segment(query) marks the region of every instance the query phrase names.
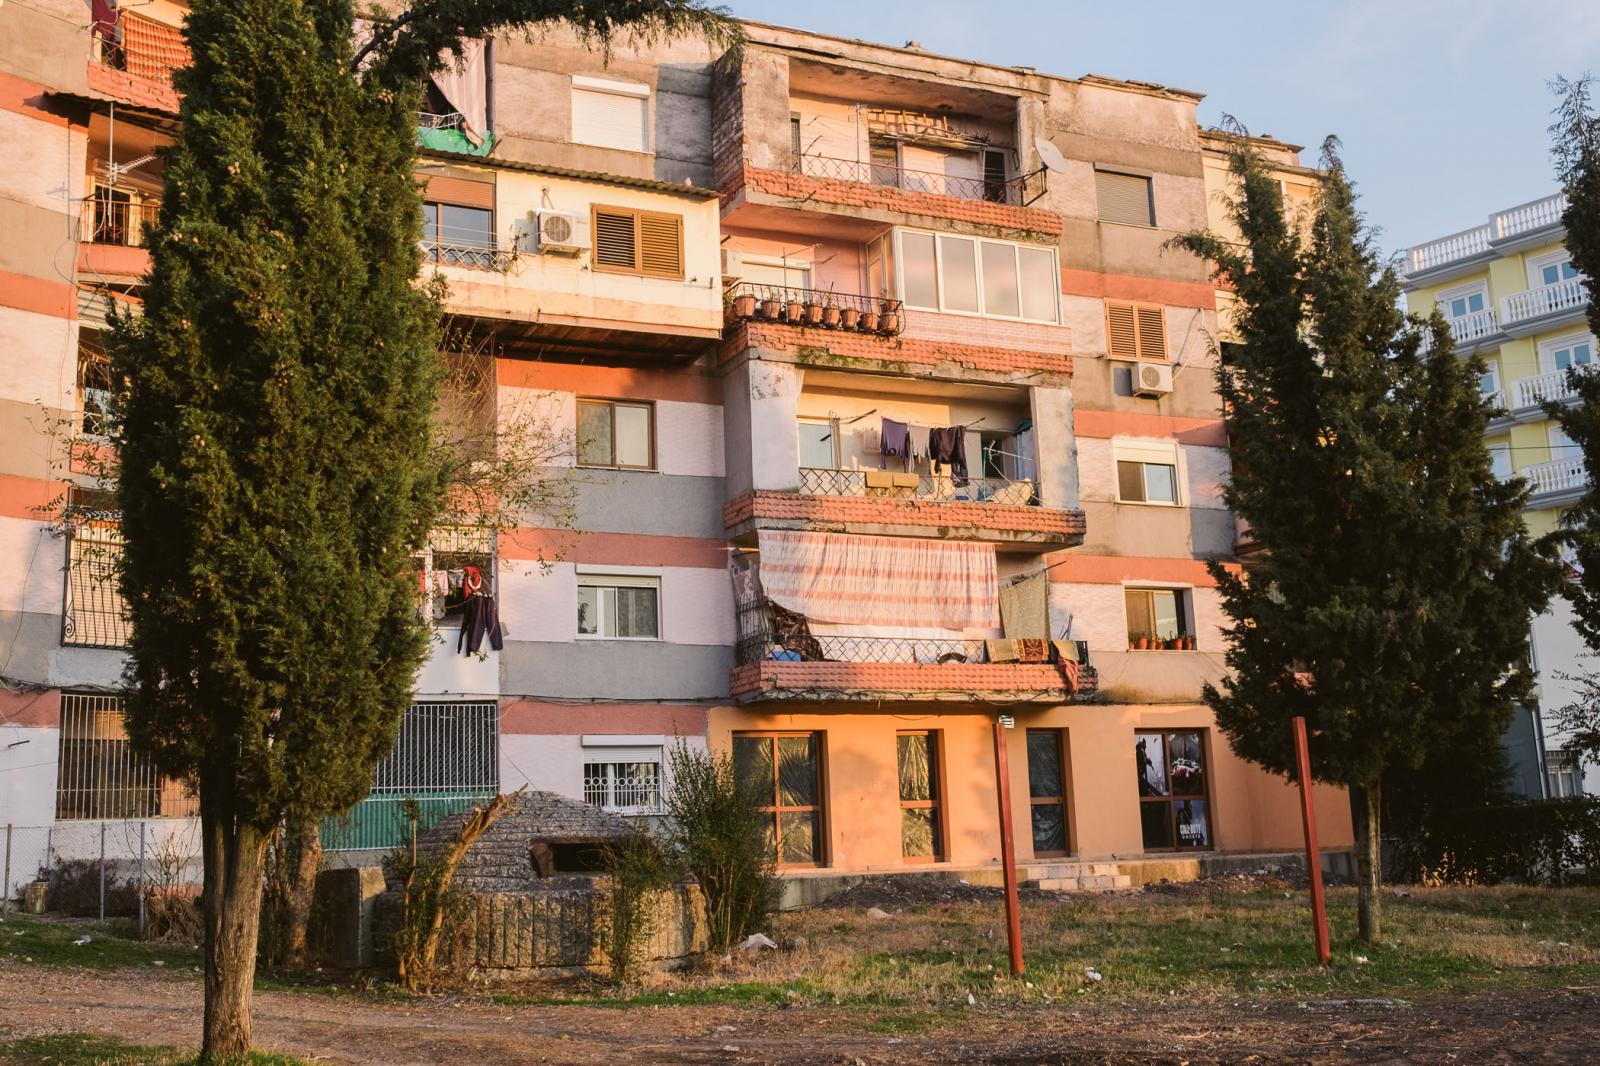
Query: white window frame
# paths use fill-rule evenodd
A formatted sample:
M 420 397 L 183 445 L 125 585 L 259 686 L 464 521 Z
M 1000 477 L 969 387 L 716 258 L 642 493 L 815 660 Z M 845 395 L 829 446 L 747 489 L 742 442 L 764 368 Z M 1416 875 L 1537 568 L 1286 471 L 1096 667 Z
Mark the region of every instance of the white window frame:
M 611 407 L 612 463 L 591 463 L 583 461 L 581 440 L 577 442 L 574 451 L 575 466 L 582 469 L 659 472 L 659 457 L 657 453 L 657 406 L 654 400 L 641 400 L 585 395 L 575 397 L 573 412 L 575 433 L 580 424 L 583 404 L 602 405 Z M 616 411 L 618 407 L 643 408 L 647 411 L 648 424 L 647 445 L 649 453 L 647 465 L 617 464 Z
M 1527 263 L 1528 285 L 1529 289 L 1542 288 L 1546 286 L 1541 274 L 1546 267 L 1557 266 L 1571 261 L 1571 253 L 1565 249 L 1560 249 L 1528 259 Z M 1555 284 L 1560 284 L 1560 278 Z
M 573 144 L 585 147 L 594 147 L 612 151 L 624 151 L 636 154 L 653 154 L 653 146 L 650 99 L 652 89 L 647 85 L 602 78 L 586 75 L 572 74 L 568 97 L 569 116 L 575 107 L 576 91 L 583 91 L 642 99 L 644 103 L 640 148 L 624 148 L 613 145 L 599 145 L 577 140 L 576 122 L 572 122 L 571 135 Z
M 1113 443 L 1112 475 L 1115 499 L 1119 504 L 1165 508 L 1181 508 L 1186 506 L 1186 478 L 1182 450 L 1175 441 L 1115 439 Z M 1121 484 L 1117 464 L 1124 461 L 1145 464 L 1170 465 L 1174 472 L 1174 492 L 1176 499 L 1172 502 L 1144 500 L 1126 500 L 1121 495 Z
M 1582 457 L 1581 449 L 1567 434 L 1558 421 L 1550 420 L 1547 424 L 1547 443 L 1552 461 Z
M 664 638 L 664 624 L 663 585 L 661 572 L 655 569 L 618 566 L 592 570 L 582 569 L 577 571 L 572 615 L 576 639 L 585 640 L 641 642 L 662 642 Z M 583 633 L 577 630 L 577 590 L 587 586 L 599 588 L 636 587 L 652 588 L 656 590 L 656 636 L 619 636 L 602 631 L 594 633 Z
M 836 470 L 841 469 L 842 458 L 839 438 L 840 434 L 832 419 L 815 416 L 798 416 L 796 420 L 796 440 L 798 453 L 800 444 L 799 435 L 801 426 L 807 425 L 828 427 L 833 434 L 830 442 L 832 446 L 833 458 L 828 467 L 814 469 L 825 469 Z
M 1193 585 L 1158 581 L 1143 581 L 1129 578 L 1120 584 L 1125 596 L 1121 597 L 1124 614 L 1123 629 L 1127 635 L 1132 636 L 1131 623 L 1127 610 L 1127 593 L 1131 591 L 1160 592 L 1170 592 L 1174 594 L 1177 611 L 1180 636 L 1185 633 L 1198 638 L 1198 624 Z
M 1545 763 L 1545 787 L 1547 798 L 1553 799 L 1583 796 L 1584 766 L 1578 752 L 1566 747 L 1547 749 Z M 1557 780 L 1564 778 L 1567 783 L 1566 789 L 1557 789 Z M 1556 756 L 1562 756 L 1558 761 Z M 1558 762 L 1563 765 L 1554 765 Z
M 809 259 L 802 260 L 769 255 L 751 254 L 747 253 L 742 256 L 744 264 L 780 269 L 786 273 L 792 270 L 805 270 L 807 284 L 798 288 L 814 289 L 815 274 L 813 261 Z M 764 282 L 753 282 L 758 285 L 769 284 Z
M 1506 442 L 1489 445 L 1487 449 L 1491 459 L 1491 471 L 1502 480 L 1508 479 L 1516 474 L 1516 470 L 1511 445 Z M 1502 458 L 1504 463 L 1503 472 L 1499 462 Z
M 1061 318 L 1059 250 L 1052 246 L 997 239 L 967 234 L 944 233 L 912 227 L 897 227 L 894 232 L 893 257 L 895 272 L 892 286 L 895 298 L 907 309 L 929 311 L 956 316 L 1059 325 Z M 906 303 L 901 267 L 905 260 L 902 235 L 909 231 L 933 237 L 938 308 L 927 308 Z M 986 311 L 981 246 L 986 243 L 1012 247 L 1018 283 L 1018 315 L 1001 315 Z M 944 263 L 940 241 L 941 237 L 969 240 L 974 244 L 975 280 L 979 310 L 971 311 L 947 308 Z M 1051 298 L 1053 317 L 1046 319 L 1025 317 L 1020 313 L 1026 302 L 1023 298 L 1020 253 L 1021 248 L 1036 249 L 1049 253 L 1051 263 Z
M 1450 313 L 1448 305 L 1452 300 L 1478 294 L 1483 297 L 1484 311 L 1493 309 L 1486 281 L 1479 280 L 1469 283 L 1456 286 L 1439 292 L 1435 297 L 1434 303 L 1448 321 L 1458 321 L 1457 317 Z M 1468 315 L 1483 312 L 1474 312 L 1468 311 Z
M 666 761 L 664 757 L 665 738 L 659 736 L 583 735 L 581 750 L 582 795 L 585 803 L 590 802 L 590 766 L 604 767 L 604 801 L 598 805 L 600 809 L 624 815 L 659 814 L 664 808 L 664 800 L 667 789 Z M 656 795 L 654 804 L 619 804 L 615 802 L 617 780 L 613 772 L 615 767 L 628 764 L 643 764 L 656 766 Z
M 1488 393 L 1483 393 L 1480 386 L 1480 395 L 1492 396 L 1501 392 L 1502 386 L 1498 360 L 1491 358 L 1485 360 L 1486 372 L 1492 380 L 1492 390 Z
M 1590 345 L 1591 353 L 1590 367 L 1600 366 L 1600 349 L 1593 334 L 1588 332 L 1580 332 L 1541 342 L 1538 347 L 1538 360 L 1541 373 L 1556 373 L 1555 355 L 1557 351 L 1585 342 Z

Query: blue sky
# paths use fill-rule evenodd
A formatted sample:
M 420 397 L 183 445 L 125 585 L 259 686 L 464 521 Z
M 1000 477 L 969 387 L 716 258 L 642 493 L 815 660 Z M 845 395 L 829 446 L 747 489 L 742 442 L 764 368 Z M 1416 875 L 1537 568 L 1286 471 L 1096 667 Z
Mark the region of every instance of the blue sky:
M 1254 132 L 1309 146 L 1304 158 L 1311 163 L 1325 134 L 1338 134 L 1369 219 L 1380 228 L 1386 252 L 1484 222 L 1491 213 L 1556 191 L 1548 153 L 1549 78 L 1600 69 L 1600 5 L 1591 0 L 1290 0 L 1286 3 L 1153 0 L 1016 0 L 1006 3 L 942 0 L 723 0 L 740 17 L 896 45 L 915 39 L 932 52 L 1069 76 L 1091 73 L 1172 85 L 1207 93 L 1199 118 L 1207 126 L 1232 113 Z

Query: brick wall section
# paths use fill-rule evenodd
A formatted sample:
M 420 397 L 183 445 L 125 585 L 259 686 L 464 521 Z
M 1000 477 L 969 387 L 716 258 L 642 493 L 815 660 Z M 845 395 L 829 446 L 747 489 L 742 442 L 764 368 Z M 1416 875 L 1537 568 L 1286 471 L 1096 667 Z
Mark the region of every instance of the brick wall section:
M 1040 507 L 851 496 L 825 496 L 760 490 L 743 495 L 725 505 L 725 524 L 728 529 L 753 519 L 775 519 L 837 524 L 903 525 L 939 529 L 945 537 L 980 536 L 985 530 L 1042 534 L 1044 539 L 1074 540 L 1085 533 L 1085 517 L 1082 511 L 1048 509 Z
M 734 699 L 783 695 L 783 690 L 796 690 L 795 697 L 808 697 L 816 691 L 923 695 L 930 698 L 943 692 L 960 699 L 974 692 L 1020 699 L 1036 698 L 1059 702 L 1069 698 L 1060 668 L 1050 664 L 960 664 L 909 664 L 837 662 L 786 662 L 773 660 L 733 668 L 730 677 L 730 692 Z M 1080 675 L 1079 697 L 1091 693 L 1098 682 L 1095 673 L 1089 669 Z
M 743 187 L 766 194 L 795 200 L 863 207 L 952 220 L 1044 235 L 1059 235 L 1064 227 L 1061 216 L 1047 210 L 903 190 L 864 183 L 744 166 L 742 177 L 730 175 L 730 181 L 718 185 L 725 199 Z
M 1051 353 L 1071 351 L 1072 330 L 1066 326 L 964 315 L 946 314 L 927 310 L 903 309 L 904 327 L 901 336 L 909 339 Z
M 810 363 L 844 362 L 858 360 L 926 366 L 954 364 L 980 370 L 1004 373 L 1040 371 L 1065 376 L 1072 374 L 1072 357 L 1065 352 L 1038 352 L 900 336 L 884 336 L 766 322 L 745 321 L 732 328 L 722 346 L 721 359 L 724 363 L 750 348 L 800 352 L 804 349 Z
M 713 65 L 711 92 L 713 174 L 716 188 L 722 191 L 725 199 L 743 186 L 744 122 L 742 99 L 744 83 L 742 62 L 735 49 Z
M 125 103 L 177 115 L 179 108 L 179 97 L 170 82 L 128 73 L 91 62 L 88 66 L 87 81 L 90 89 Z

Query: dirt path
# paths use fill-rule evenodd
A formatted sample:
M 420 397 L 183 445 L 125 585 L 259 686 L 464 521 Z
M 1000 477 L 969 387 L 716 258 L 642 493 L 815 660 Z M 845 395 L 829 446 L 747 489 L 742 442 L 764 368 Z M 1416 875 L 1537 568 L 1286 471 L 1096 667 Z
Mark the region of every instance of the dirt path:
M 1166 1064 L 1390 1062 L 1427 1063 L 1574 1063 L 1595 1061 L 1600 1033 L 1600 987 L 1485 996 L 1412 1006 L 1367 1002 L 1257 1006 L 1219 1002 L 1162 1007 L 1113 1005 L 1004 1011 L 982 1009 L 936 1018 L 922 1031 L 898 1037 L 870 1030 L 883 1021 L 873 1012 L 847 1009 L 727 1007 L 499 1007 L 481 1001 L 443 1000 L 414 1004 L 380 1004 L 316 993 L 270 992 L 256 996 L 255 1022 L 258 1044 L 324 1063 L 394 1066 L 643 1063 L 1162 1063 Z M 9 1037 L 75 1029 L 114 1035 L 135 1043 L 198 1045 L 200 983 L 143 971 L 98 972 L 0 965 L 0 1032 Z

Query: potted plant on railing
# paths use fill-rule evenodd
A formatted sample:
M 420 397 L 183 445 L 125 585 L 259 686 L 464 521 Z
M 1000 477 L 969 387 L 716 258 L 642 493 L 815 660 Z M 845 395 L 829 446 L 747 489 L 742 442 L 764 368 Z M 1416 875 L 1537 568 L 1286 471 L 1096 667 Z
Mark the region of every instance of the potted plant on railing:
M 735 316 L 742 319 L 747 319 L 753 317 L 757 302 L 754 294 L 750 292 L 741 292 L 734 296 L 732 303 Z
M 822 323 L 826 328 L 835 329 L 839 327 L 841 318 L 841 308 L 835 303 L 832 285 L 823 296 Z
M 1148 650 L 1150 646 L 1150 636 L 1146 633 L 1139 633 L 1134 635 L 1132 642 L 1133 647 L 1138 650 Z
M 1181 647 L 1185 650 L 1194 650 L 1196 647 L 1196 638 L 1194 634 L 1190 633 L 1185 633 L 1182 637 L 1182 642 Z
M 861 312 L 858 308 L 852 307 L 843 307 L 841 315 L 841 327 L 847 330 L 852 330 L 857 328 Z
M 807 291 L 804 309 L 805 322 L 809 326 L 816 327 L 822 323 L 824 308 L 818 294 L 812 291 Z
M 760 304 L 762 317 L 769 320 L 776 320 L 780 317 L 781 303 L 775 294 L 769 292 L 763 295 Z
M 791 293 L 787 298 L 785 306 L 786 319 L 790 324 L 797 325 L 801 323 L 804 312 L 804 304 L 797 294 Z
M 859 328 L 865 332 L 876 332 L 878 328 L 878 322 L 879 318 L 878 313 L 870 309 L 861 312 L 859 323 Z
M 900 326 L 898 305 L 891 301 L 883 301 L 881 305 L 881 312 L 879 322 L 879 328 L 885 333 L 892 334 L 898 332 Z

